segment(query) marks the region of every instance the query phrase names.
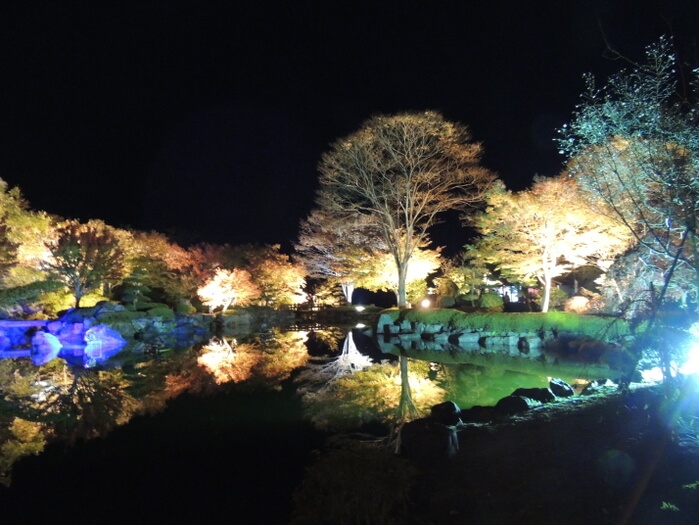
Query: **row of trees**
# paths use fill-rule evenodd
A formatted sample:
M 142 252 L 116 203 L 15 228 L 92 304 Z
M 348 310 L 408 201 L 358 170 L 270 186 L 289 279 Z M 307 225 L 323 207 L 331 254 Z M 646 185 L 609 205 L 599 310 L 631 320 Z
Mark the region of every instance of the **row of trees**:
M 161 233 L 129 230 L 113 227 L 99 220 L 92 220 L 82 223 L 31 210 L 17 188 L 10 189 L 0 180 L 0 302 L 9 315 L 22 315 L 42 309 L 48 316 L 71 305 L 78 306 L 88 296 L 92 302 L 106 298 L 118 300 L 136 309 L 146 308 L 156 302 L 165 303 L 175 308 L 190 308 L 193 301 L 199 301 L 211 310 L 233 304 L 274 306 L 302 301 L 305 269 L 282 253 L 279 245 L 237 246 L 203 244 L 185 248 L 173 242 Z
M 608 308 L 624 308 L 629 315 L 653 314 L 668 297 L 686 304 L 696 300 L 699 283 L 699 246 L 696 239 L 699 143 L 696 101 L 677 88 L 684 69 L 678 62 L 669 41 L 664 39 L 647 49 L 647 64 L 637 64 L 613 77 L 599 90 L 591 77 L 586 77 L 588 90 L 569 124 L 561 130 L 560 151 L 567 156 L 567 167 L 555 178 L 536 177 L 530 189 L 514 193 L 480 164 L 481 146 L 472 141 L 467 129 L 431 112 L 372 117 L 357 132 L 337 141 L 321 159 L 317 206 L 302 223 L 296 248 L 311 275 L 345 286 L 367 282 L 373 271 L 390 261 L 399 306 L 406 306 L 411 270 L 419 259 L 433 263 L 411 273 L 423 280 L 439 261 L 439 250 L 431 249 L 429 231 L 446 211 L 460 211 L 463 221 L 481 234 L 457 261 L 442 262 L 442 273 L 460 292 L 470 292 L 492 274 L 514 283 L 536 284 L 542 288 L 541 309 L 548 310 L 555 278 L 593 267 L 599 276 L 598 286 L 609 297 Z
M 100 290 L 136 305 L 155 289 L 172 305 L 198 297 L 212 309 L 254 303 L 270 305 L 301 301 L 304 276 L 322 280 L 335 289 L 343 289 L 350 300 L 352 287 L 395 290 L 400 308 L 406 306 L 413 286 L 424 286 L 425 277 L 438 271 L 456 292 L 474 292 L 487 276 L 525 284 L 538 284 L 543 291 L 540 306 L 547 311 L 555 278 L 594 267 L 600 276 L 599 285 L 617 305 L 626 304 L 631 315 L 654 310 L 667 298 L 695 301 L 699 282 L 699 266 L 696 236 L 698 139 L 696 101 L 678 96 L 676 80 L 681 70 L 667 40 L 648 48 L 647 63 L 619 73 L 599 90 L 588 76 L 588 89 L 570 124 L 561 129 L 560 149 L 569 159 L 565 170 L 555 178 L 538 177 L 527 191 L 513 192 L 480 164 L 481 145 L 472 141 L 467 127 L 447 121 L 435 111 L 371 117 L 358 131 L 335 142 L 321 160 L 316 207 L 301 224 L 296 247 L 298 263 L 281 253 L 278 246 L 242 247 L 203 245 L 182 249 L 162 234 L 122 230 L 97 221 L 81 223 L 30 211 L 17 190 L 0 187 L 0 279 L 17 296 L 46 290 L 37 284 L 58 280 L 69 287 L 77 305 L 86 294 Z M 481 234 L 457 261 L 441 261 L 440 249 L 431 243 L 430 230 L 446 212 L 456 212 Z

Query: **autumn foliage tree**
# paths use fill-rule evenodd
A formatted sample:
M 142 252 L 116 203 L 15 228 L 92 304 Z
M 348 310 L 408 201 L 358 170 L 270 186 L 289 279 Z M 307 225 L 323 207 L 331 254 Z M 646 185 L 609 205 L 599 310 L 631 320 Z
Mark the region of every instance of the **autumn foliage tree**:
M 252 246 L 248 245 L 244 247 L 245 267 L 250 273 L 254 282 L 260 289 L 260 300 L 263 306 L 273 306 L 303 303 L 305 297 L 303 290 L 305 283 L 305 268 L 300 264 L 293 262 L 289 256 L 281 252 L 281 245 Z
M 692 90 L 679 81 L 685 78 L 683 64 L 679 62 L 669 39 L 662 38 L 658 43 L 647 47 L 645 64 L 632 64 L 631 70 L 623 70 L 610 78 L 604 86 L 598 88 L 592 76 L 586 76 L 587 89 L 570 123 L 561 129 L 560 149 L 570 160 L 570 171 L 590 197 L 590 203 L 600 202 L 634 236 L 636 243 L 633 254 L 644 271 L 646 310 L 655 311 L 665 298 L 671 296 L 681 300 L 695 299 L 699 293 L 699 242 L 696 217 L 699 213 L 699 127 L 697 122 L 699 77 L 695 69 Z
M 481 202 L 485 191 L 493 182 L 494 176 L 479 165 L 481 149 L 479 144 L 472 142 L 468 130 L 463 126 L 449 122 L 436 112 L 404 113 L 391 116 L 380 115 L 367 120 L 360 130 L 334 143 L 329 151 L 323 155 L 319 166 L 320 176 L 316 204 L 322 212 L 338 221 L 356 222 L 360 216 L 372 231 L 378 231 L 381 239 L 393 260 L 397 277 L 398 306 L 406 306 L 406 281 L 409 265 L 416 249 L 429 244 L 429 229 L 437 223 L 442 213 L 451 210 L 466 211 L 470 205 Z
M 304 266 L 306 273 L 309 277 L 326 280 L 329 285 L 341 287 L 347 302 L 351 302 L 351 293 L 363 273 L 367 263 L 371 264 L 376 257 L 384 254 L 390 256 L 377 224 L 367 215 L 358 214 L 353 217 L 338 216 L 325 210 L 317 208 L 300 224 L 298 240 L 295 244 L 296 256 Z
M 629 241 L 628 232 L 617 222 L 597 213 L 589 207 L 580 194 L 575 180 L 565 174 L 555 178 L 537 177 L 531 189 L 516 193 L 508 190 L 500 183 L 488 194 L 488 208 L 476 220 L 475 225 L 483 236 L 471 250 L 472 254 L 497 267 L 503 276 L 520 281 L 533 280 L 541 285 L 544 291 L 541 308 L 545 313 L 549 308 L 553 279 L 583 265 L 603 265 L 625 250 Z
M 117 238 L 112 229 L 101 221 L 91 220 L 84 224 L 74 220 L 68 220 L 56 229 L 56 238 L 47 242 L 46 247 L 51 255 L 44 267 L 53 277 L 65 283 L 71 290 L 75 298 L 75 306 L 79 308 L 81 298 L 104 284 L 116 282 L 122 277 L 124 255 Z
M 246 306 L 259 297 L 261 292 L 260 288 L 252 282 L 252 277 L 248 271 L 241 269 L 224 270 L 220 268 L 215 271 L 214 276 L 198 289 L 197 293 L 203 304 L 209 308 L 209 313 L 213 312 L 217 308 L 221 307 L 221 312 L 225 312 L 230 306 Z

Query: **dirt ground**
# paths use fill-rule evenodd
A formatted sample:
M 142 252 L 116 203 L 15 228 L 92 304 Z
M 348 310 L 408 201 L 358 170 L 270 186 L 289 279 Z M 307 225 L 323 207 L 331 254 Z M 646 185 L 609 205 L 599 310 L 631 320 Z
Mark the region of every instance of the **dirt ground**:
M 458 452 L 449 459 L 446 452 L 447 434 L 439 437 L 430 452 L 410 458 L 419 466 L 421 474 L 411 519 L 414 523 L 499 525 L 516 524 L 693 524 L 699 523 L 699 389 L 695 386 L 673 403 L 666 403 L 661 386 L 637 388 L 630 391 L 567 398 L 491 424 L 468 424 L 457 428 Z

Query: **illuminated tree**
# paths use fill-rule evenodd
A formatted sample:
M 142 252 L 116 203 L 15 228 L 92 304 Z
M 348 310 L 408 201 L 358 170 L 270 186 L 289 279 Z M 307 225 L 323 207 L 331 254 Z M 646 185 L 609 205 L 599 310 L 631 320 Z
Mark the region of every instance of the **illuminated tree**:
M 152 292 L 159 292 L 165 296 L 169 302 L 176 303 L 184 299 L 188 300 L 196 294 L 196 290 L 202 281 L 199 277 L 199 272 L 194 269 L 195 262 L 191 252 L 170 241 L 166 235 L 155 232 L 132 231 L 131 236 L 131 245 L 125 249 L 125 289 L 121 292 L 126 294 L 123 300 L 130 302 L 140 294 L 146 294 Z
M 243 246 L 246 263 L 245 268 L 250 272 L 253 281 L 260 289 L 260 300 L 264 306 L 291 304 L 298 304 L 305 301 L 305 295 L 303 289 L 305 282 L 305 270 L 302 265 L 292 262 L 289 256 L 280 252 L 280 245 L 251 246 Z
M 409 264 L 416 249 L 429 244 L 428 229 L 438 222 L 441 213 L 451 210 L 465 211 L 471 205 L 481 202 L 485 191 L 493 182 L 494 176 L 479 165 L 481 146 L 470 141 L 470 134 L 464 126 L 447 122 L 439 113 L 425 112 L 373 117 L 366 122 L 359 131 L 336 142 L 322 158 L 320 164 L 320 187 L 315 201 L 319 209 L 339 221 L 357 222 L 359 217 L 367 222 L 372 232 L 378 230 L 387 251 L 393 259 L 397 276 L 398 306 L 406 306 L 406 280 Z
M 43 265 L 56 279 L 63 282 L 71 289 L 75 299 L 75 308 L 79 307 L 81 298 L 88 293 L 97 289 L 104 284 L 118 281 L 123 275 L 123 267 L 124 255 L 113 229 L 100 221 L 92 220 L 84 224 L 70 220 L 58 226 L 56 239 L 47 242 L 46 246 L 52 255 Z
M 347 302 L 351 302 L 351 291 L 356 285 L 359 266 L 366 266 L 366 262 L 373 259 L 378 255 L 388 253 L 377 225 L 366 215 L 357 215 L 351 218 L 337 216 L 322 209 L 315 209 L 300 225 L 299 239 L 295 246 L 298 257 L 305 268 L 308 276 L 322 279 L 342 288 Z
M 31 211 L 17 187 L 9 189 L 6 183 L 0 179 L 0 226 L 3 230 L 0 258 L 5 270 L 2 276 L 2 284 L 9 288 L 26 285 L 45 280 L 46 276 L 42 268 L 42 263 L 49 254 L 45 246 L 45 241 L 53 237 L 54 233 L 50 217 L 46 213 Z
M 240 269 L 227 270 L 218 268 L 215 272 L 214 276 L 204 285 L 197 292 L 203 304 L 209 307 L 209 312 L 213 312 L 216 308 L 221 307 L 221 313 L 225 312 L 229 306 L 246 306 L 259 297 L 261 292 L 260 288 L 253 283 L 251 275 L 248 271 Z
M 592 75 L 586 77 L 587 91 L 573 116 L 572 122 L 561 130 L 560 150 L 570 158 L 570 171 L 593 199 L 611 211 L 611 215 L 632 233 L 636 241 L 635 254 L 646 269 L 645 301 L 653 317 L 666 296 L 671 295 L 679 299 L 696 299 L 699 288 L 699 245 L 697 237 L 697 214 L 699 210 L 699 130 L 697 126 L 697 74 L 696 70 L 691 101 L 686 96 L 684 86 L 678 89 L 678 79 L 684 78 L 683 69 L 672 50 L 671 41 L 662 39 L 646 49 L 647 63 L 612 76 L 603 88 L 596 88 Z M 681 275 L 693 275 L 691 279 L 677 279 Z
M 0 279 L 4 280 L 11 268 L 17 264 L 17 249 L 18 245 L 9 240 L 8 233 L 8 225 L 0 218 Z
M 535 279 L 543 286 L 544 292 L 541 307 L 543 312 L 548 311 L 553 279 L 581 266 L 601 264 L 612 259 L 628 246 L 628 233 L 618 223 L 592 211 L 580 196 L 574 180 L 564 175 L 556 178 L 536 177 L 532 189 L 516 193 L 506 190 L 503 185 L 498 185 L 489 193 L 487 210 L 476 219 L 476 226 L 483 236 L 472 250 L 487 262 L 496 265 L 502 276 L 526 281 Z
M 476 250 L 466 250 L 452 258 L 441 260 L 440 268 L 441 278 L 435 279 L 439 294 L 446 295 L 455 287 L 458 294 L 464 295 L 466 299 L 471 301 L 471 306 L 475 306 L 480 294 L 487 286 L 487 280 L 492 272 L 492 266 L 489 267 Z
M 387 253 L 379 253 L 372 257 L 364 259 L 356 265 L 353 271 L 355 285 L 370 290 L 390 290 L 398 293 L 398 276 L 395 270 L 395 263 L 393 257 Z M 405 278 L 405 287 L 406 299 L 414 302 L 425 295 L 427 285 L 426 278 L 440 268 L 440 250 L 416 249 L 413 253 Z

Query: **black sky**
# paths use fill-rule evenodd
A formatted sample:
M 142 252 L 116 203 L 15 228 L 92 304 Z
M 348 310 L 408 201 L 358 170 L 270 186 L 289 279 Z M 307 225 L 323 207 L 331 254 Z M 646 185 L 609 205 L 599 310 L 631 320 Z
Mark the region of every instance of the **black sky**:
M 484 164 L 498 173 L 512 189 L 523 189 L 535 174 L 555 175 L 563 164 L 553 142 L 554 130 L 569 118 L 582 90 L 582 74 L 589 71 L 604 77 L 623 66 L 605 51 L 604 33 L 610 44 L 633 59 L 642 59 L 643 48 L 663 34 L 674 34 L 683 58 L 696 64 L 699 3 L 694 0 L 562 0 L 303 1 L 196 1 L 174 0 L 128 2 L 3 1 L 0 8 L 0 178 L 21 188 L 33 208 L 71 218 L 100 218 L 113 225 L 172 233 L 177 240 L 205 240 L 221 243 L 288 243 L 312 205 L 319 157 L 335 140 L 354 131 L 372 114 L 431 109 L 469 126 L 485 149 Z

